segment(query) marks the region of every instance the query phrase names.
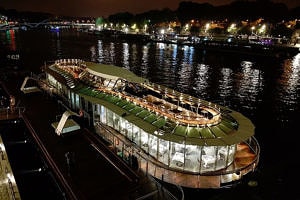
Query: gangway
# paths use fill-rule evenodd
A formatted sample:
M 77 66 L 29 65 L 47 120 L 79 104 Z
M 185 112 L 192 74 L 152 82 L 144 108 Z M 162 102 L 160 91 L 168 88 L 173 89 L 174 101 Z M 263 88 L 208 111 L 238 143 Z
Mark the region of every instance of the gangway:
M 64 112 L 59 122 L 54 122 L 51 124 L 53 128 L 54 128 L 57 135 L 59 136 L 63 134 L 77 130 L 81 129 L 80 128 L 80 124 L 79 126 L 73 119 L 69 119 L 69 117 L 73 115 L 76 116 L 81 116 L 81 114 L 78 114 L 70 110 L 68 110 Z
M 26 93 L 40 92 L 41 90 L 36 86 L 25 87 L 25 84 L 26 86 L 28 80 L 31 79 L 37 81 L 36 79 L 32 77 L 26 76 L 22 84 L 20 89 L 23 93 L 28 94 Z

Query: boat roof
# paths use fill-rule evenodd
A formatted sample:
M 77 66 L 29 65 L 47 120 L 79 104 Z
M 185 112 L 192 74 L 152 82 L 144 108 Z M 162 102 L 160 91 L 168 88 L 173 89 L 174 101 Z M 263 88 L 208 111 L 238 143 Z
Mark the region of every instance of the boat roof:
M 144 83 L 149 81 L 148 80 L 144 78 L 138 76 L 132 72 L 125 68 L 120 67 L 112 65 L 108 65 L 90 62 L 86 62 L 87 71 L 92 74 L 98 76 L 105 78 L 116 80 L 120 78 L 125 79 L 130 82 L 140 83 Z

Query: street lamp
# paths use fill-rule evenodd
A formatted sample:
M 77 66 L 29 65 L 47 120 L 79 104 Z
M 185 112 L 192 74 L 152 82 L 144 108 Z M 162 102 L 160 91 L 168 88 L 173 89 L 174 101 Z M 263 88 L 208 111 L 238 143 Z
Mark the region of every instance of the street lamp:
M 207 23 L 205 26 L 205 33 L 209 30 L 210 24 L 211 23 Z
M 251 28 L 252 36 L 254 34 L 255 26 L 252 26 Z

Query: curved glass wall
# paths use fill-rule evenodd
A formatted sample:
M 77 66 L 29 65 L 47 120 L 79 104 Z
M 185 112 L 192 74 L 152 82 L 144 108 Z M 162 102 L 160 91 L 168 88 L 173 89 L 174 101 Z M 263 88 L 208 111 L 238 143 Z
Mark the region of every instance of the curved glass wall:
M 158 138 L 156 135 L 150 134 L 108 109 L 101 105 L 93 105 L 97 108 L 94 109 L 94 115 L 95 123 L 99 121 L 103 124 L 113 128 L 135 144 L 147 154 L 151 156 L 162 164 L 167 168 L 172 168 L 176 170 L 198 173 L 209 172 L 218 170 L 228 167 L 234 160 L 234 156 L 236 149 L 236 144 L 228 146 L 202 146 L 183 144 L 173 142 Z

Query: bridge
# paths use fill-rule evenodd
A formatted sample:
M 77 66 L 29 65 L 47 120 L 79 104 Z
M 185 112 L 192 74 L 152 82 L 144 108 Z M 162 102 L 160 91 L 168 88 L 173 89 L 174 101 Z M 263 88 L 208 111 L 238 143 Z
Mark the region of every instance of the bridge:
M 45 20 L 38 22 L 25 22 L 19 23 L 19 27 L 24 28 L 42 28 L 40 27 L 47 28 L 65 28 L 90 29 L 90 28 L 95 26 L 95 23 L 83 23 L 71 21 L 51 21 L 51 19 L 45 19 Z

